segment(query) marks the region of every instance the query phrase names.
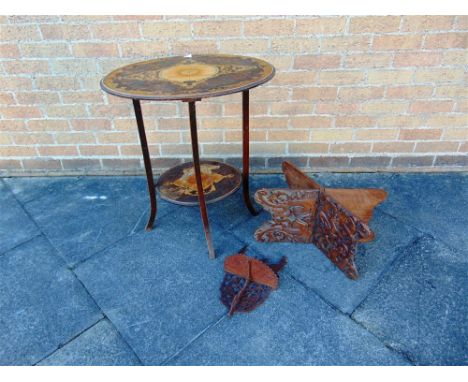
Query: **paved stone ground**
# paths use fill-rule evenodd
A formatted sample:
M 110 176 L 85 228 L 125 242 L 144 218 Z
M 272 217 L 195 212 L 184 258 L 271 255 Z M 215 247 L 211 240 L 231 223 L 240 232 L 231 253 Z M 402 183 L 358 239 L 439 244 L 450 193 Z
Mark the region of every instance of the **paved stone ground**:
M 269 216 L 264 212 L 253 219 L 242 204 L 240 192 L 221 202 L 208 206 L 218 257 L 214 262 L 208 259 L 197 208 L 175 206 L 160 200 L 156 228 L 150 232 L 144 232 L 148 204 L 145 181 L 142 177 L 0 178 L 0 365 L 387 365 L 468 365 L 468 276 L 468 177 L 464 174 L 446 174 L 319 174 L 315 177 L 325 186 L 352 187 L 383 187 L 389 192 L 389 199 L 377 208 L 371 224 L 377 235 L 376 241 L 360 247 L 357 262 L 361 277 L 358 281 L 349 281 L 311 244 L 260 244 L 253 240 L 253 231 Z M 224 257 L 245 245 L 249 244 L 249 254 L 277 259 L 282 255 L 288 255 L 289 263 L 281 275 L 281 285 L 260 308 L 250 314 L 238 314 L 229 320 L 218 296 Z M 252 180 L 252 189 L 286 186 L 281 175 L 255 175 Z

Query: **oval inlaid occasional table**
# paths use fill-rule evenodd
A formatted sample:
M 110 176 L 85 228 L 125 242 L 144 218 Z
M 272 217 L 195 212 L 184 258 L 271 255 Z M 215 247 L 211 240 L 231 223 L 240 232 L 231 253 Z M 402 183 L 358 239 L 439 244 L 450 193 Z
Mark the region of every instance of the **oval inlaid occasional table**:
M 219 200 L 233 193 L 240 185 L 240 175 L 237 169 L 220 162 L 200 161 L 199 155 L 196 112 L 196 102 L 206 98 L 242 92 L 242 184 L 244 201 L 251 214 L 257 214 L 249 195 L 249 90 L 270 80 L 275 74 L 274 66 L 265 61 L 247 56 L 212 54 L 214 55 L 194 55 L 169 57 L 134 63 L 114 70 L 101 80 L 101 88 L 112 95 L 132 99 L 135 113 L 146 173 L 150 200 L 151 210 L 146 229 L 152 229 L 156 214 L 156 192 L 141 108 L 140 100 L 157 101 L 181 101 L 188 102 L 193 162 L 170 169 L 160 177 L 157 188 L 163 198 L 181 204 L 192 204 L 198 201 L 210 258 L 216 258 L 210 231 L 206 203 Z

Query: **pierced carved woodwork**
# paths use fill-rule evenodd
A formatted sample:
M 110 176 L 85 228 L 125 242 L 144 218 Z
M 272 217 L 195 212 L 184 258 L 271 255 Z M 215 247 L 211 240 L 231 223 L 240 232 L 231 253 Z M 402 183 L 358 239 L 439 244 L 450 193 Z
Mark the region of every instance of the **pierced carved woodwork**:
M 259 189 L 255 195 L 256 201 L 272 214 L 272 220 L 265 222 L 255 233 L 255 238 L 262 242 L 279 242 L 314 243 L 348 278 L 357 279 L 358 274 L 354 261 L 355 253 L 358 242 L 367 242 L 374 239 L 375 235 L 367 224 L 372 215 L 373 208 L 384 200 L 388 194 L 383 190 L 377 189 L 329 189 L 325 188 L 307 176 L 289 162 L 283 162 L 283 171 L 290 189 Z
M 273 290 L 278 288 L 279 282 L 278 272 L 286 265 L 287 260 L 284 256 L 277 264 L 271 264 L 245 255 L 246 249 L 245 247 L 237 253 L 226 258 L 224 265 L 224 269 L 226 273 L 220 288 L 222 302 L 228 309 L 228 317 L 232 316 L 236 312 L 250 312 L 262 304 Z
M 387 191 L 380 189 L 349 189 L 341 188 L 337 189 L 331 188 L 324 188 L 325 192 L 334 199 L 342 206 L 359 218 L 368 223 L 372 217 L 373 209 L 379 204 L 385 200 L 387 196 Z M 291 163 L 286 161 L 281 165 L 287 182 L 290 189 L 314 189 L 319 190 L 322 186 L 318 183 L 306 175 Z

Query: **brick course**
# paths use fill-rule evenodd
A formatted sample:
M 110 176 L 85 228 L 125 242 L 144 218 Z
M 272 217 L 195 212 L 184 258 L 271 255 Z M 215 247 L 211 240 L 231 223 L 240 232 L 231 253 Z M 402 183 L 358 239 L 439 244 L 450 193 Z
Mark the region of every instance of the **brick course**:
M 144 173 L 131 102 L 102 93 L 98 81 L 112 69 L 138 60 L 190 53 L 227 53 L 252 55 L 270 61 L 277 69 L 276 77 L 270 82 L 251 91 L 251 152 L 253 169 L 278 171 L 281 160 L 289 157 L 301 166 L 321 170 L 467 170 L 468 131 L 466 74 L 468 63 L 467 16 L 112 16 L 8 16 L 0 18 L 0 175 L 53 174 L 113 174 Z M 241 96 L 236 95 L 204 100 L 198 104 L 201 152 L 204 156 L 238 164 L 241 151 Z M 191 158 L 186 105 L 182 103 L 142 102 L 155 172 Z

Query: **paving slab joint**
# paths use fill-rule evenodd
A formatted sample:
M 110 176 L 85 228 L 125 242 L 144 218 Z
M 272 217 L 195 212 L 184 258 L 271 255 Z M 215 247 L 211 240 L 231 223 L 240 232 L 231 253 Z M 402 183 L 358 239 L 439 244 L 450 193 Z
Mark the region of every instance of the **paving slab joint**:
M 354 320 L 353 316 L 356 311 L 367 299 L 373 292 L 377 287 L 382 280 L 395 266 L 399 261 L 403 254 L 407 249 L 417 245 L 419 241 L 428 236 L 422 232 L 421 235 L 417 236 L 408 244 L 403 246 L 398 246 L 394 248 L 398 253 L 390 263 L 384 268 L 379 276 L 370 288 L 368 288 L 368 292 L 354 308 L 350 314 L 350 317 Z M 395 218 L 390 215 L 390 217 Z
M 46 355 L 33 364 L 32 366 L 36 366 L 41 362 L 51 356 L 59 350 L 71 342 L 90 329 L 105 319 L 105 316 L 101 314 L 101 318 L 70 338 L 66 341 L 62 343 L 59 344 L 56 349 Z
M 289 272 L 287 268 L 286 268 L 284 272 L 286 277 L 288 277 L 293 281 L 297 283 L 307 290 L 307 291 L 312 293 L 315 295 L 331 308 L 337 312 L 349 318 L 350 318 L 350 315 L 343 311 L 329 301 L 324 297 L 316 290 L 312 288 L 306 284 L 302 281 L 296 278 Z
M 415 365 L 414 358 L 408 353 L 393 347 L 380 338 L 368 328 L 360 322 L 355 319 L 352 315 L 357 307 L 356 307 L 351 314 L 347 314 L 331 303 L 317 292 L 287 272 L 287 276 L 294 281 L 301 285 L 307 290 L 315 294 L 325 303 L 338 313 L 346 317 L 361 327 L 368 332 L 375 338 L 384 346 L 389 349 L 389 350 L 398 354 L 408 362 L 413 365 Z M 417 243 L 420 238 L 419 236 L 413 243 Z M 363 301 L 368 297 L 366 296 Z M 400 255 L 396 256 L 400 258 Z M 363 303 L 361 302 L 358 306 Z
M 22 246 L 23 245 L 27 244 L 33 240 L 41 236 L 43 236 L 42 233 L 37 233 L 32 236 L 24 241 L 21 242 L 14 246 L 15 247 L 10 248 L 3 252 L 0 252 L 0 256 L 6 255 L 8 253 Z
M 361 322 L 356 320 L 355 318 L 351 316 L 350 319 L 358 325 L 368 332 L 375 338 L 384 346 L 391 351 L 398 354 L 399 355 L 403 358 L 409 363 L 414 366 L 418 364 L 417 363 L 413 355 L 409 352 L 402 350 L 404 349 L 399 349 L 393 346 L 383 339 L 381 338 L 365 325 Z
M 171 360 L 176 359 L 178 355 L 182 353 L 184 350 L 188 348 L 195 342 L 204 335 L 207 331 L 216 326 L 227 317 L 227 313 L 225 313 L 219 318 L 214 322 L 209 325 L 194 337 L 184 346 L 173 354 L 164 360 L 160 365 L 161 366 L 169 365 L 168 364 Z
M 452 246 L 452 244 L 440 238 L 435 237 L 431 232 L 428 232 L 410 223 L 402 221 L 402 220 L 388 212 L 378 207 L 375 209 L 379 209 L 379 213 L 380 212 L 400 222 L 400 223 L 405 225 L 421 233 L 421 237 L 429 237 L 436 241 L 437 241 L 443 244 L 451 250 L 457 252 L 464 252 L 458 248 Z
M 118 329 L 117 327 L 105 313 L 103 313 L 104 317 L 104 319 L 107 319 L 110 324 L 118 334 L 121 339 L 127 346 L 131 351 L 140 364 L 140 365 L 144 366 L 145 365 L 136 352 L 130 344 L 125 338 L 122 334 Z

